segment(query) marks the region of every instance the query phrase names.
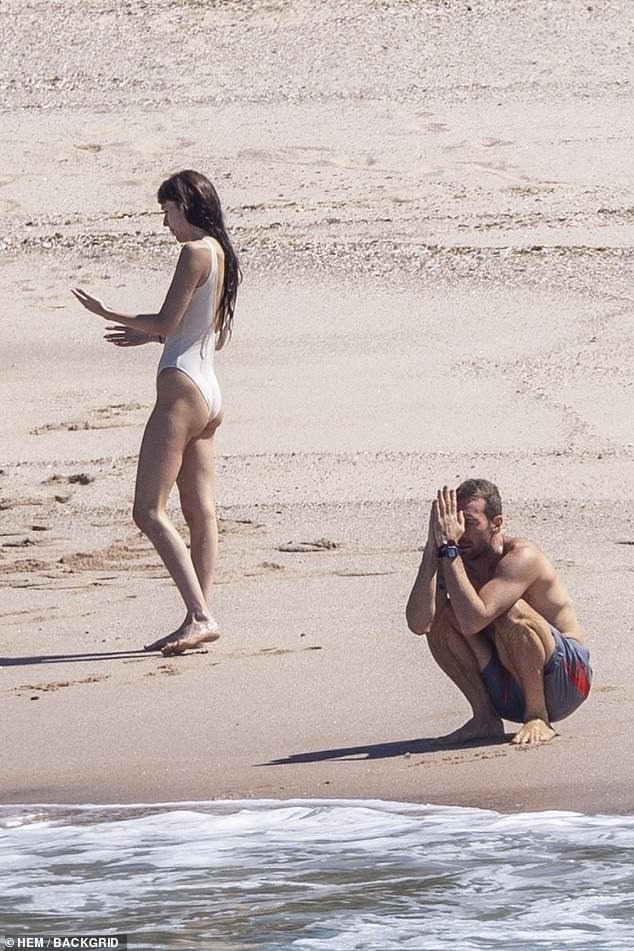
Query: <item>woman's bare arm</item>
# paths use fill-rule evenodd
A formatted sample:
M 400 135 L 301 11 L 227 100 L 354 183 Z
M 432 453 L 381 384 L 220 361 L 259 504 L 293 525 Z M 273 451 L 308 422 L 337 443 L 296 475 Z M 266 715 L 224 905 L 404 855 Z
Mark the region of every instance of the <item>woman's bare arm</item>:
M 181 321 L 197 287 L 209 272 L 209 256 L 205 248 L 192 243 L 186 243 L 182 248 L 172 281 L 160 310 L 155 314 L 142 314 L 136 315 L 120 313 L 109 307 L 102 301 L 80 288 L 71 289 L 74 295 L 87 310 L 103 318 L 145 334 L 164 337 L 173 332 Z

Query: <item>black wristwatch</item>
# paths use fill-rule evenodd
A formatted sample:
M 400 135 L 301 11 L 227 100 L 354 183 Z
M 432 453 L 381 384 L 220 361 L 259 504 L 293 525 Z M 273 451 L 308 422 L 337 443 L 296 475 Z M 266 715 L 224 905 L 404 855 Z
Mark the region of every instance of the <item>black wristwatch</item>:
M 447 543 L 440 546 L 437 553 L 439 558 L 455 559 L 460 553 L 459 547 L 454 543 Z

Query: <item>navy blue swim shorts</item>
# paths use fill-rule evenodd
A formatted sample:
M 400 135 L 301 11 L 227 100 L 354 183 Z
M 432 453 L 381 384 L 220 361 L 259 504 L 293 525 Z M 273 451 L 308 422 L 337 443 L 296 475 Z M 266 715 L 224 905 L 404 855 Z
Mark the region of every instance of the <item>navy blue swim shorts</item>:
M 587 647 L 574 639 L 563 637 L 559 631 L 551 626 L 556 648 L 544 668 L 545 699 L 550 723 L 565 719 L 586 699 L 590 690 L 592 675 Z M 501 718 L 513 722 L 524 723 L 524 696 L 519 686 L 507 669 L 503 667 L 493 647 L 493 656 L 481 675 L 494 707 Z

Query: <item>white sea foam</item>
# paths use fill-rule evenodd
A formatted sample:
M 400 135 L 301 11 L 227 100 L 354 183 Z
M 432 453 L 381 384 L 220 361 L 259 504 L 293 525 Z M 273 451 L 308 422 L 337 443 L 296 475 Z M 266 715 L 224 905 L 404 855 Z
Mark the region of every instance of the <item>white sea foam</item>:
M 7 933 L 128 932 L 135 948 L 231 948 L 391 951 L 480 951 L 491 948 L 599 950 L 634 948 L 631 894 L 634 890 L 634 817 L 588 816 L 567 812 L 503 815 L 491 811 L 368 801 L 250 801 L 181 804 L 66 807 L 0 807 L 0 893 L 5 896 L 0 926 Z

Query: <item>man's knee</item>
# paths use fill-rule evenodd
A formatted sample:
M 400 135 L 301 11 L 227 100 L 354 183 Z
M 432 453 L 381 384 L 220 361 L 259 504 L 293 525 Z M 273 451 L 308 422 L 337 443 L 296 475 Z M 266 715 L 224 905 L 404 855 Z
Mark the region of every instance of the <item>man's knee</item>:
M 523 656 L 539 656 L 541 663 L 546 661 L 554 649 L 554 639 L 550 626 L 545 619 L 521 599 L 509 608 L 504 614 L 497 618 L 491 627 L 494 643 L 503 663 L 507 662 L 513 657 L 519 658 Z
M 428 636 L 428 640 L 443 640 L 459 631 L 459 626 L 452 607 L 448 599 L 436 612 L 429 631 Z
M 535 634 L 539 628 L 545 627 L 549 629 L 548 622 L 524 601 L 520 599 L 494 621 L 492 626 L 495 634 L 504 636 L 506 634 L 516 636 L 525 632 Z

